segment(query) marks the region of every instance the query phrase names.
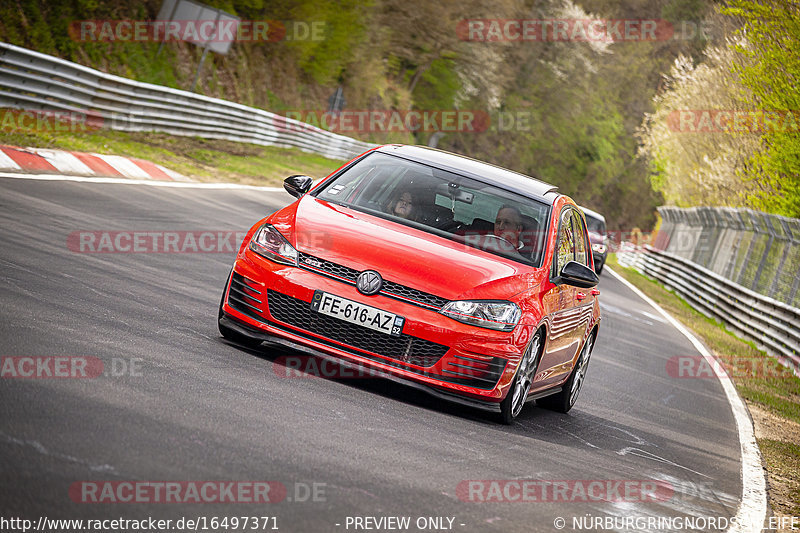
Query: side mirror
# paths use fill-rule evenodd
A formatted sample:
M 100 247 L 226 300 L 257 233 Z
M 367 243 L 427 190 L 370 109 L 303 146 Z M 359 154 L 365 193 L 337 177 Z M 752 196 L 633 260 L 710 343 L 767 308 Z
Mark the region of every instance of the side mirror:
M 311 187 L 313 183 L 313 179 L 311 177 L 303 175 L 292 175 L 284 180 L 284 188 L 288 193 L 294 197 L 299 198 L 305 194 Z
M 562 269 L 560 276 L 561 280 L 566 284 L 582 288 L 590 288 L 595 286 L 599 283 L 599 279 L 596 273 L 590 268 L 582 264 L 575 261 L 568 261 Z

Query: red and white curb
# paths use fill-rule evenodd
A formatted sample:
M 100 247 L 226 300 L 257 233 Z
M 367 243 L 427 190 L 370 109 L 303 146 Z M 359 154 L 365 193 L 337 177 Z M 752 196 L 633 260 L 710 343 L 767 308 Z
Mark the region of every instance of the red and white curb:
M 54 174 L 90 177 L 123 178 L 141 180 L 175 181 L 190 182 L 189 178 L 160 165 L 144 160 L 120 156 L 37 148 L 23 148 L 4 145 L 0 145 L 0 170 L 42 174 Z

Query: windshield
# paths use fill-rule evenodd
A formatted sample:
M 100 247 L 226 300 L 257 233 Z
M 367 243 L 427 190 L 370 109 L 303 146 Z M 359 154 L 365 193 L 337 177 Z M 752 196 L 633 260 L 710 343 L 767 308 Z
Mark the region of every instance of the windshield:
M 527 264 L 541 266 L 550 207 L 544 203 L 453 173 L 386 154 L 373 152 L 338 176 L 315 194 L 317 198 L 386 218 L 471 246 Z

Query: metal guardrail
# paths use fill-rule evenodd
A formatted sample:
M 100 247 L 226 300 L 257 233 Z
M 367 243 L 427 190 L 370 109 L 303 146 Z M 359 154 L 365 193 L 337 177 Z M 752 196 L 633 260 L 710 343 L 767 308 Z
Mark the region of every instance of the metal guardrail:
M 742 208 L 714 207 L 681 208 L 670 206 L 663 206 L 658 209 L 662 222 L 655 243 L 655 247 L 709 269 L 717 274 L 753 291 L 800 308 L 800 278 L 797 274 L 800 269 L 800 220 Z
M 103 127 L 126 132 L 162 132 L 175 135 L 194 136 L 281 147 L 292 147 L 336 159 L 350 159 L 377 145 L 334 133 L 260 109 L 167 87 L 134 81 L 0 41 L 0 107 L 5 108 L 83 113 L 102 118 Z
M 659 281 L 679 294 L 695 308 L 710 317 L 720 320 L 741 336 L 753 341 L 800 376 L 800 309 L 788 305 L 748 289 L 721 276 L 706 268 L 681 257 L 647 246 L 642 249 L 635 249 L 631 246 L 619 251 L 617 256 L 620 265 L 634 268 Z

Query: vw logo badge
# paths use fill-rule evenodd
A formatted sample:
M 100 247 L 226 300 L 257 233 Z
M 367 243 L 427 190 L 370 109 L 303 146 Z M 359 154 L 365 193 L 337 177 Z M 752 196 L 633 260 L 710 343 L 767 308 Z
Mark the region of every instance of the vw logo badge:
M 372 295 L 376 294 L 381 290 L 383 282 L 381 275 L 377 272 L 372 270 L 361 272 L 356 281 L 356 286 L 359 292 L 365 295 Z

